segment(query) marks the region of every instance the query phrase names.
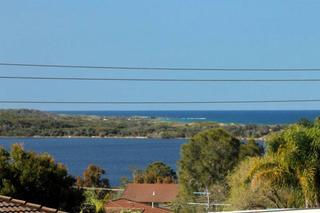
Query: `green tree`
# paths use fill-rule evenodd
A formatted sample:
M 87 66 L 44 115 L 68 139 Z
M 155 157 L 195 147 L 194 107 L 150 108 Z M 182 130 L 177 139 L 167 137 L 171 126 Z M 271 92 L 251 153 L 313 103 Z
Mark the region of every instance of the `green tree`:
M 251 138 L 245 143 L 240 145 L 239 159 L 242 160 L 248 157 L 251 157 L 262 156 L 264 152 L 263 147 L 259 146 L 257 142 L 253 139 Z
M 107 194 L 102 198 L 100 197 L 100 193 L 95 191 L 89 190 L 87 192 L 86 190 L 84 194 L 85 196 L 85 201 L 82 206 L 82 213 L 104 213 L 105 211 L 104 204 L 110 200 L 111 199 L 111 195 L 109 193 Z
M 80 187 L 106 187 L 106 188 L 110 187 L 109 181 L 107 178 L 103 178 L 103 174 L 104 176 L 106 172 L 101 168 L 95 165 L 91 164 L 86 168 L 86 169 L 83 174 L 83 178 L 79 177 L 77 179 L 77 185 Z
M 162 162 L 154 162 L 147 166 L 148 167 L 144 170 L 135 170 L 134 173 L 134 178 L 133 182 L 136 183 L 174 183 L 178 180 L 176 174 L 173 169 L 172 170 L 169 166 Z
M 313 126 L 313 122 L 309 120 L 306 118 L 301 118 L 297 123 L 297 124 L 302 126 L 305 127 L 312 127 Z
M 303 191 L 305 207 L 307 208 L 312 207 L 319 207 L 320 179 L 320 126 L 316 125 L 311 127 L 307 127 L 300 125 L 294 125 L 280 133 L 275 134 L 269 138 L 267 145 L 267 152 L 265 157 L 254 166 L 250 173 L 250 180 L 252 184 L 263 181 L 269 181 L 272 185 L 280 187 L 284 186 L 289 187 L 299 188 Z
M 95 165 L 91 164 L 90 164 L 83 173 L 83 177 L 77 177 L 77 183 L 76 183 L 78 187 L 86 187 L 109 188 L 110 186 L 109 181 L 108 179 L 103 177 L 103 175 L 107 172 L 101 168 Z M 110 200 L 112 195 L 110 191 L 98 189 L 93 190 L 89 190 L 85 189 L 85 200 L 83 204 L 82 205 L 82 213 L 91 212 L 103 213 L 104 211 L 104 203 L 109 200 Z
M 21 145 L 16 144 L 12 146 L 11 153 L 6 152 L 3 148 L 0 148 L 0 174 L 1 178 L 0 187 L 0 193 L 6 195 L 51 207 L 73 212 L 79 212 L 80 205 L 83 199 L 82 192 L 73 188 L 75 181 L 73 177 L 69 175 L 66 168 L 61 164 L 55 163 L 53 158 L 47 154 L 37 154 L 33 152 L 26 152 Z
M 240 146 L 240 141 L 229 134 L 222 129 L 212 129 L 200 133 L 194 136 L 187 144 L 183 145 L 181 155 L 181 159 L 179 163 L 179 182 L 181 186 L 180 196 L 184 199 L 188 199 L 189 200 L 193 198 L 193 192 L 209 190 L 216 185 L 220 184 L 224 185 L 226 175 L 232 170 L 238 161 L 238 157 Z

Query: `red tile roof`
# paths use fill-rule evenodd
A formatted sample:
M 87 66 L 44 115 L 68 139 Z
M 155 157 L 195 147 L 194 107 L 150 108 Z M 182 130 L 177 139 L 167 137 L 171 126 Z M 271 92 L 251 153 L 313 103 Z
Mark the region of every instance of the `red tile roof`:
M 61 211 L 59 211 L 56 209 L 46 207 L 36 204 L 27 202 L 23 200 L 14 199 L 10 197 L 0 195 L 0 212 L 3 213 L 64 213 Z
M 122 198 L 126 198 L 126 199 L 138 202 L 146 203 L 146 202 L 167 203 L 174 201 L 176 199 L 178 192 L 178 185 L 176 184 L 128 184 L 128 185 L 123 193 Z
M 172 211 L 165 209 L 156 207 L 152 208 L 151 206 L 145 204 L 132 201 L 129 200 L 124 198 L 121 198 L 116 200 L 110 201 L 104 205 L 106 206 L 105 207 L 106 213 L 112 212 L 113 213 L 117 213 L 122 211 L 123 210 L 139 211 L 143 213 L 168 213 Z

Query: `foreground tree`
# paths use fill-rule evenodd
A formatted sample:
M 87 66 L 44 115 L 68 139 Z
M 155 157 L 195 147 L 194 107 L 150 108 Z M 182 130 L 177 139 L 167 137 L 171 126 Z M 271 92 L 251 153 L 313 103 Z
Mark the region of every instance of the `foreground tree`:
M 301 190 L 303 194 L 305 206 L 307 208 L 320 206 L 319 198 L 320 192 L 320 127 L 317 123 L 316 125 L 309 127 L 305 125 L 294 125 L 282 132 L 274 135 L 268 140 L 266 156 L 255 164 L 250 172 L 249 179 L 253 185 L 263 181 L 269 181 L 272 185 L 280 188 L 284 186 L 287 187 L 293 187 Z
M 173 169 L 172 170 L 169 166 L 162 162 L 155 162 L 149 165 L 148 165 L 146 169 L 144 170 L 135 170 L 133 176 L 134 176 L 133 181 L 135 183 L 174 183 L 178 180 L 176 174 Z
M 110 187 L 109 181 L 107 178 L 103 178 L 103 174 L 104 176 L 106 172 L 101 168 L 95 165 L 91 164 L 90 164 L 84 172 L 82 179 L 81 177 L 77 177 L 77 186 L 82 187 L 103 187 L 107 188 Z
M 82 210 L 81 213 L 105 213 L 105 209 L 104 208 L 105 203 L 109 201 L 113 197 L 109 193 L 105 195 L 105 196 L 101 198 L 99 192 L 95 191 L 89 190 L 84 192 L 85 197 L 85 201 L 82 206 Z
M 104 205 L 107 201 L 111 199 L 112 195 L 113 194 L 109 191 L 101 189 L 97 189 L 93 190 L 85 190 L 84 195 L 85 196 L 85 200 L 83 204 L 82 205 L 82 213 L 89 213 L 93 212 L 98 213 L 103 213 L 104 211 Z M 90 164 L 83 173 L 83 177 L 77 177 L 77 183 L 76 183 L 79 188 L 83 187 L 104 188 L 110 188 L 109 180 L 108 179 L 103 177 L 106 173 L 103 169 L 95 165 L 91 164 Z
M 214 196 L 212 199 L 219 201 L 223 200 L 225 196 L 225 190 L 226 186 L 225 181 L 226 176 L 234 167 L 237 164 L 240 147 L 240 141 L 229 134 L 222 129 L 212 129 L 200 133 L 194 136 L 187 144 L 183 145 L 181 155 L 181 159 L 179 163 L 179 181 L 181 189 L 179 196 L 180 201 L 176 201 L 183 203 L 195 201 L 194 192 L 198 192 L 211 191 Z M 200 210 L 186 206 L 177 208 L 187 208 L 187 212 L 191 211 L 195 212 Z
M 264 152 L 263 147 L 258 144 L 255 140 L 251 138 L 245 143 L 241 144 L 240 149 L 239 156 L 239 160 L 242 160 L 248 157 L 255 157 L 262 156 Z
M 247 158 L 240 163 L 232 173 L 228 177 L 228 184 L 230 188 L 229 196 L 226 202 L 232 204 L 230 207 L 225 208 L 225 210 L 241 210 L 252 209 L 279 208 L 297 208 L 303 206 L 303 197 L 302 193 L 300 189 L 295 187 L 280 187 L 273 185 L 271 181 L 267 180 L 256 182 L 253 184 L 247 181 L 249 177 L 251 170 L 264 159 L 257 157 L 252 158 Z
M 68 175 L 67 169 L 61 164 L 55 163 L 53 158 L 47 154 L 37 154 L 33 152 L 26 152 L 21 145 L 16 144 L 12 146 L 11 153 L 9 153 L 1 147 L 0 150 L 0 174 L 1 178 L 0 183 L 0 193 L 6 195 L 51 207 L 72 212 L 79 212 L 79 208 L 83 198 L 82 192 L 73 188 L 75 180 L 72 176 Z

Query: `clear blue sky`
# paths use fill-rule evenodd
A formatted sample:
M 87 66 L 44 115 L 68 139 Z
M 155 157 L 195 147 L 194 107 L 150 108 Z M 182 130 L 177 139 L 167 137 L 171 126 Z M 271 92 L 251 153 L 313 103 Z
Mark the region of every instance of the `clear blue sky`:
M 320 14 L 320 0 L 239 0 L 235 1 L 227 0 L 186 0 L 130 1 L 116 0 L 110 1 L 92 0 L 88 1 L 72 0 L 65 1 L 33 0 L 24 1 L 18 0 L 3 0 L 0 9 L 0 61 L 3 62 L 126 66 L 219 67 L 320 67 L 320 30 L 319 26 Z M 193 101 L 230 100 L 295 99 L 319 99 L 320 83 L 183 83 L 95 82 L 39 81 L 0 80 L 0 99 L 15 100 L 104 101 Z M 108 72 L 94 70 L 52 69 L 5 67 L 0 67 L 0 75 L 80 77 L 106 77 L 221 78 L 284 78 L 289 77 L 320 78 L 320 73 L 255 73 L 163 72 L 144 71 Z M 2 104 L 0 108 L 33 108 L 49 110 L 124 110 L 199 109 L 320 109 L 320 103 L 307 103 L 279 104 L 231 105 L 212 105 L 140 106 L 98 106 Z

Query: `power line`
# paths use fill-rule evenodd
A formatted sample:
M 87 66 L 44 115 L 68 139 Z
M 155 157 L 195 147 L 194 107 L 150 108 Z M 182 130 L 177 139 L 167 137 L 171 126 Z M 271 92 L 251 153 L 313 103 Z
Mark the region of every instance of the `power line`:
M 192 67 L 157 67 L 135 66 L 104 66 L 82 65 L 76 65 L 54 64 L 46 64 L 24 63 L 10 63 L 0 62 L 0 66 L 7 66 L 26 67 L 30 67 L 53 68 L 67 68 L 88 69 L 92 69 L 115 70 L 141 70 L 168 71 L 246 71 L 251 72 L 260 71 L 264 72 L 283 71 L 320 71 L 320 68 L 314 68 L 294 67 L 290 68 L 290 67 L 260 68 L 259 67 L 255 68 L 250 67 L 224 68 L 214 67 L 210 68 Z
M 295 103 L 316 102 L 320 102 L 320 99 L 285 99 L 281 100 L 236 100 L 208 101 L 47 101 L 25 100 L 0 100 L 0 103 L 5 104 L 72 104 L 83 105 L 81 104 L 88 105 L 111 105 L 115 104 L 124 105 L 137 105 L 146 104 L 144 105 L 153 104 L 151 105 L 158 104 L 164 104 L 168 105 L 175 104 L 248 104 L 271 103 Z
M 190 79 L 168 78 L 100 78 L 78 77 L 48 77 L 26 76 L 0 76 L 0 79 L 7 79 L 28 80 L 61 80 L 82 81 L 130 81 L 163 82 L 320 82 L 320 79 Z

